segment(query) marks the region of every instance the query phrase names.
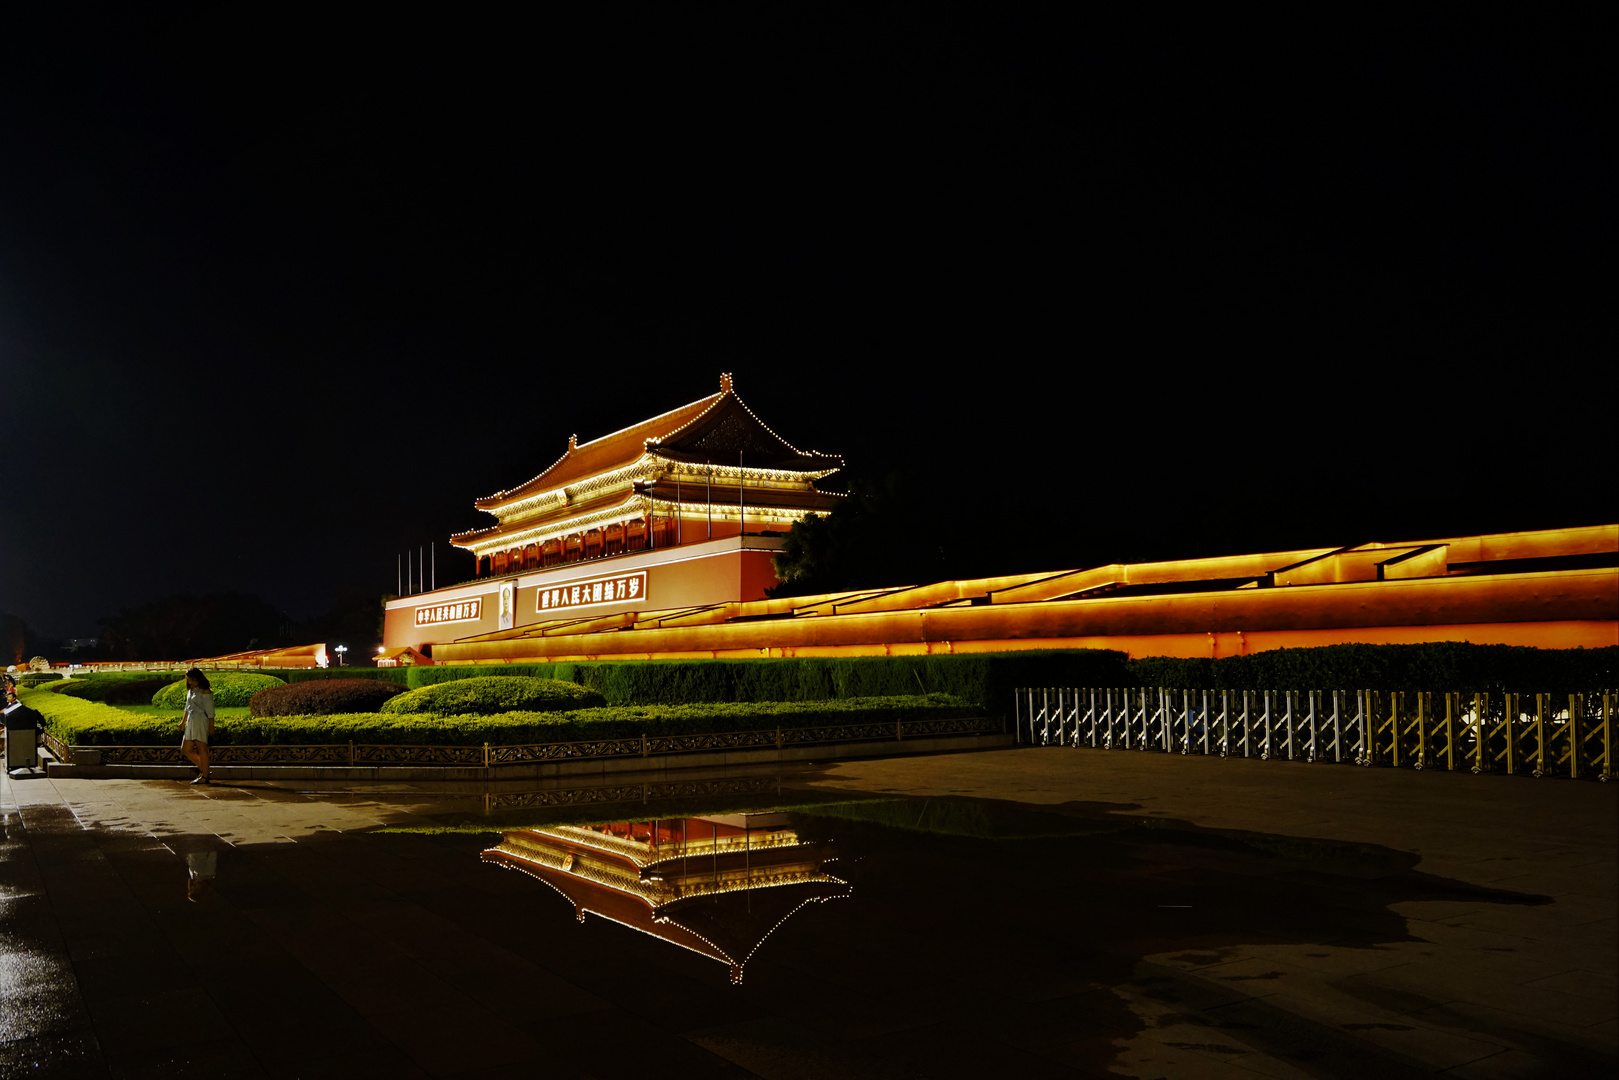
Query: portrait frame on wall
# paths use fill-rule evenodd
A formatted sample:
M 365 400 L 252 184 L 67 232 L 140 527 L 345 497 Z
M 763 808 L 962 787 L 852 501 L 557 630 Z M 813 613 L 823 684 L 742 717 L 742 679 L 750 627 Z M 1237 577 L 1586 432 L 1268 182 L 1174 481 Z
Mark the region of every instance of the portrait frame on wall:
M 501 585 L 499 596 L 499 629 L 508 630 L 514 628 L 515 610 L 515 582 L 507 581 Z

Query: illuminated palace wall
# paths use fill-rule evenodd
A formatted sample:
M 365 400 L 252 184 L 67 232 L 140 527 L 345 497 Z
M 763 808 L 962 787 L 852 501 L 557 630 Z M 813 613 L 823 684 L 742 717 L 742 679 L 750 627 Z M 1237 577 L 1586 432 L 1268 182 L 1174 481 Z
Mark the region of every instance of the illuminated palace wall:
M 1213 656 L 1348 642 L 1401 643 L 1450 640 L 1560 648 L 1619 645 L 1619 524 L 1091 568 L 820 596 L 685 606 L 650 601 L 583 619 L 536 618 L 533 624 L 479 634 L 469 631 L 435 649 L 435 663 L 543 662 L 547 660 L 892 655 L 1060 648 L 1114 648 L 1136 655 Z
M 772 559 L 792 524 L 808 513 L 829 511 L 839 496 L 817 490 L 815 482 L 843 466 L 840 457 L 796 449 L 767 427 L 737 396 L 731 375 L 721 375 L 719 392 L 585 444 L 570 436 L 565 453 L 533 480 L 476 501 L 475 507 L 496 517 L 496 524 L 452 537 L 451 542 L 477 557 L 477 576 L 472 582 L 394 600 L 387 605 L 383 649 L 422 649 L 465 637 L 653 609 L 678 610 L 759 599 L 776 581 Z

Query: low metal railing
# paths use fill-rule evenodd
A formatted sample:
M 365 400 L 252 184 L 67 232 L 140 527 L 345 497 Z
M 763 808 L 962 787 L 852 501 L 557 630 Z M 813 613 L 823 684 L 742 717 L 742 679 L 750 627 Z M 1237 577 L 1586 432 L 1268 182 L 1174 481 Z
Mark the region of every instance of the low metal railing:
M 1613 775 L 1613 715 L 1619 700 L 1615 693 L 1555 695 L 1357 691 L 1194 690 L 1144 687 L 1138 688 L 1020 688 L 1014 691 L 1016 742 L 1188 754 L 1252 757 L 1398 767 L 1458 769 L 1607 780 Z
M 738 750 L 771 749 L 861 741 L 865 742 L 966 735 L 1004 734 L 1003 721 L 991 717 L 947 718 L 663 736 L 647 736 L 511 745 L 411 745 L 348 743 L 300 745 L 216 745 L 209 750 L 211 766 L 252 765 L 403 766 L 484 767 L 563 761 L 604 760 Z M 81 751 L 98 751 L 100 764 L 137 765 L 187 764 L 176 746 L 68 746 L 47 732 L 44 737 L 48 748 L 59 761 L 75 764 Z

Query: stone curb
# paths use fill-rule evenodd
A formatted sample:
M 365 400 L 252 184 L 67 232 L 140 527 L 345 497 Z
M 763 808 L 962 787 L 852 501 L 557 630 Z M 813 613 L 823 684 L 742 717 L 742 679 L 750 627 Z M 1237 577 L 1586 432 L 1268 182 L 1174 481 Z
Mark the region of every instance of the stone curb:
M 419 766 L 222 765 L 211 768 L 211 775 L 222 781 L 263 780 L 374 780 L 378 781 L 524 779 L 601 776 L 778 763 L 900 756 L 1008 748 L 1015 744 L 1011 734 L 980 734 L 862 742 L 716 752 L 496 765 L 491 767 Z M 70 765 L 51 761 L 45 770 L 49 778 L 190 780 L 197 772 L 191 765 Z

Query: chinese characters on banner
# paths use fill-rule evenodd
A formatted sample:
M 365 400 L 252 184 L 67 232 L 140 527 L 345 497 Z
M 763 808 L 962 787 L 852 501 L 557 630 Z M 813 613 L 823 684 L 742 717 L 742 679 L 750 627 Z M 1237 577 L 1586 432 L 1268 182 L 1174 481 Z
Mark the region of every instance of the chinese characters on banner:
M 542 613 L 589 605 L 645 599 L 646 591 L 646 571 L 572 583 L 539 589 L 537 593 L 537 610 Z
M 414 621 L 416 628 L 454 622 L 473 621 L 481 618 L 482 598 L 474 598 L 468 600 L 416 607 Z

